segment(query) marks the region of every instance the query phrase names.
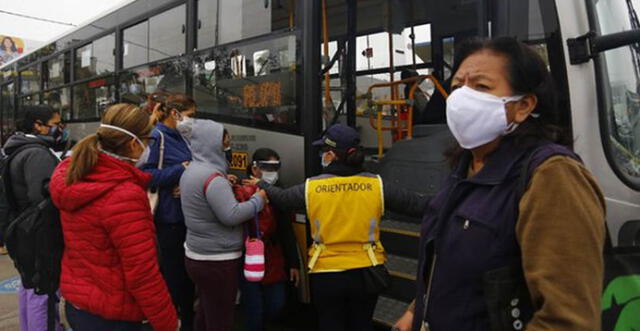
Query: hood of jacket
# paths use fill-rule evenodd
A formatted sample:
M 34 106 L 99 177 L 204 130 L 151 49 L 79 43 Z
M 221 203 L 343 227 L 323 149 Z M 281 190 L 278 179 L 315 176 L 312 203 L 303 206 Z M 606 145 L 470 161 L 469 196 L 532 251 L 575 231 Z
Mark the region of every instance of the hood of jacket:
M 53 145 L 54 141 L 53 137 L 45 136 L 28 135 L 21 133 L 16 133 L 8 139 L 3 147 L 4 152 L 8 155 L 19 148 L 25 145 L 30 144 L 38 144 L 43 146 L 49 148 Z
M 223 173 L 226 174 L 228 167 L 228 163 L 225 157 L 223 145 L 223 139 L 224 129 L 223 125 L 211 120 L 196 119 L 192 126 L 190 142 L 193 160 L 194 163 L 203 163 L 210 166 Z
M 71 159 L 64 160 L 55 170 L 50 183 L 50 192 L 55 205 L 61 210 L 71 212 L 80 209 L 114 189 L 118 186 L 126 182 L 131 182 L 146 190 L 147 185 L 152 176 L 139 170 L 130 164 L 102 153 L 100 152 L 98 162 L 89 174 L 85 176 L 82 180 L 69 185 L 65 183 L 67 170 L 70 164 Z

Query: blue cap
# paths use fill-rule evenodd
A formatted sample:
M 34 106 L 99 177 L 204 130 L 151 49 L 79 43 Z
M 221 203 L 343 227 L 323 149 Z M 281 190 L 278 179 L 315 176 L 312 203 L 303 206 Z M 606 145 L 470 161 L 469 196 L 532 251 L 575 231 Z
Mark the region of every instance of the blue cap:
M 342 124 L 335 124 L 328 128 L 323 135 L 321 139 L 317 140 L 312 143 L 313 146 L 327 146 L 342 150 L 345 150 L 351 148 L 356 148 L 360 145 L 360 140 L 359 133 L 354 129 L 346 125 Z

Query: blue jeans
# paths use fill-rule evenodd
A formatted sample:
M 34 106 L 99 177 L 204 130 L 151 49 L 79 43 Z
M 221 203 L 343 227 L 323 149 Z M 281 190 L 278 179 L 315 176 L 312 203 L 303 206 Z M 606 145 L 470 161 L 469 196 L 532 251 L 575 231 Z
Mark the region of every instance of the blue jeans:
M 68 322 L 74 331 L 139 331 L 144 329 L 142 323 L 130 322 L 126 321 L 108 320 L 80 309 L 76 308 L 68 301 L 65 306 L 65 310 Z
M 242 300 L 246 317 L 245 319 L 247 331 L 261 331 L 265 330 L 265 322 L 276 318 L 282 311 L 286 302 L 286 282 L 282 282 L 273 284 L 265 285 L 258 282 L 249 282 L 243 279 L 241 290 Z

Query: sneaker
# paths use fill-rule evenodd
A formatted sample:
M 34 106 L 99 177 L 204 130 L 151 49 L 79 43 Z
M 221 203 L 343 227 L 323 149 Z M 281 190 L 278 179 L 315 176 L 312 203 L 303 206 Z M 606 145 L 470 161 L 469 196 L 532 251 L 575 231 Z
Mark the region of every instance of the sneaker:
M 3 246 L 0 246 L 0 255 L 7 255 L 8 253 L 7 249 Z

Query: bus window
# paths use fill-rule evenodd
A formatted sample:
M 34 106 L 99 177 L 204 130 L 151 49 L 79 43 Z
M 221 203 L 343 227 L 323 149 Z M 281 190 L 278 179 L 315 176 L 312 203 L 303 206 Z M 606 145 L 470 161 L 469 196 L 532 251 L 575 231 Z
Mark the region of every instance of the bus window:
M 115 68 L 115 57 L 114 53 L 115 43 L 115 34 L 110 34 L 108 35 L 96 40 L 89 44 L 76 49 L 75 63 L 74 64 L 75 80 L 80 80 L 89 78 L 114 72 Z
M 63 121 L 67 121 L 71 120 L 70 97 L 70 88 L 64 88 L 50 91 L 44 93 L 43 99 L 44 103 L 50 106 L 55 110 L 59 112 L 61 116 Z
M 199 112 L 212 114 L 232 119 L 241 119 L 259 123 L 292 124 L 296 123 L 296 87 L 295 83 L 296 51 L 295 35 L 288 36 L 231 47 L 219 47 L 203 53 L 196 57 L 194 61 L 194 98 L 199 107 Z
M 640 180 L 640 45 L 636 44 L 604 52 L 602 59 L 603 81 L 600 86 L 605 90 L 600 92 L 600 97 L 606 98 L 603 104 L 607 105 L 601 110 L 601 125 L 605 126 L 603 132 L 607 132 L 603 138 L 611 156 L 610 161 L 614 167 L 626 177 L 632 180 Z M 598 19 L 600 34 L 604 35 L 639 28 L 630 15 L 640 3 L 636 0 L 624 5 L 623 1 L 601 0 L 594 3 Z
M 40 91 L 41 75 L 40 64 L 37 64 L 27 69 L 20 72 L 21 82 L 21 94 L 28 94 Z
M 198 10 L 197 41 L 199 50 L 215 46 L 234 42 L 269 33 L 279 29 L 292 28 L 294 22 L 293 13 L 294 7 L 289 8 L 295 1 L 266 1 L 244 0 L 198 0 Z
M 148 62 L 148 54 L 149 24 L 147 20 L 143 22 L 135 25 L 124 30 L 123 59 L 123 67 L 127 68 L 146 63 Z
M 185 24 L 186 14 L 186 6 L 182 5 L 150 18 L 149 23 L 149 62 L 155 61 L 178 55 L 184 53 L 186 48 L 186 28 Z
M 108 105 L 115 102 L 115 87 L 113 84 L 113 78 L 109 77 L 110 78 L 99 79 L 80 84 L 73 87 L 73 102 L 72 119 L 78 121 L 90 121 L 99 119 L 102 112 L 106 107 Z
M 65 53 L 58 56 L 46 62 L 47 71 L 46 69 L 47 74 L 44 77 L 44 88 L 46 89 L 55 88 L 65 84 L 68 79 L 66 76 L 67 71 L 66 70 Z
M 129 70 L 120 77 L 120 97 L 121 101 L 137 104 L 141 104 L 145 102 L 148 95 L 158 90 L 174 93 L 185 93 L 185 87 L 184 64 L 179 60 L 174 60 L 151 65 L 147 65 Z
M 1 89 L 2 100 L 2 104 L 0 108 L 2 112 L 0 115 L 2 120 L 1 124 L 2 134 L 2 141 L 4 142 L 13 133 L 15 128 L 14 107 L 14 83 L 3 85 Z

